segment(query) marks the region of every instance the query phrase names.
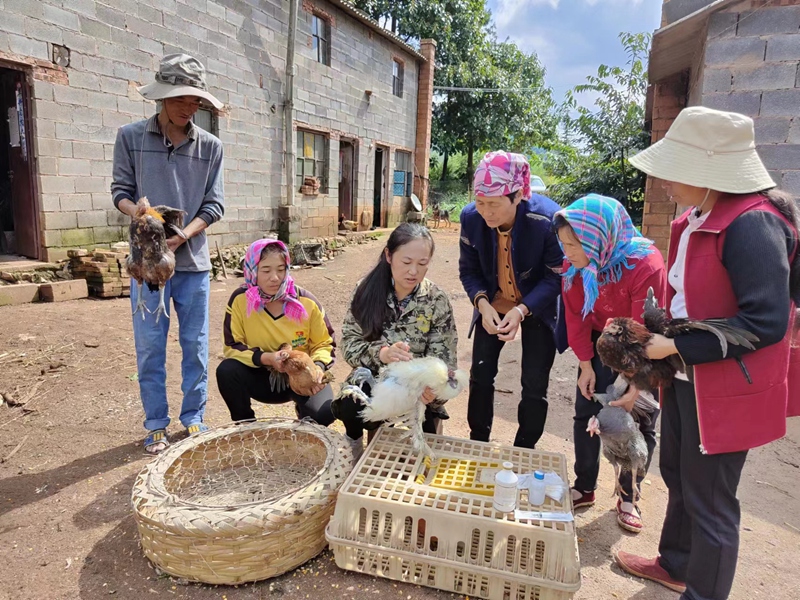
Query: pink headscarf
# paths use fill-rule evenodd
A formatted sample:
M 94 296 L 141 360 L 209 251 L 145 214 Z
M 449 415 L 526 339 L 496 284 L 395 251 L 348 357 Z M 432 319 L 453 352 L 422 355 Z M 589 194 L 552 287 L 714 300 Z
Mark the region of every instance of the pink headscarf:
M 307 310 L 298 299 L 294 281 L 289 272 L 290 262 L 288 249 L 284 243 L 278 240 L 268 239 L 260 239 L 251 244 L 245 256 L 244 265 L 244 273 L 247 304 L 247 315 L 250 316 L 253 311 L 260 311 L 269 303 L 275 301 L 282 301 L 284 305 L 284 314 L 292 321 L 300 322 L 308 318 Z M 267 245 L 278 245 L 282 251 L 285 258 L 287 270 L 285 277 L 277 293 L 273 296 L 264 293 L 257 283 L 258 268 L 263 250 Z
M 523 199 L 527 200 L 531 197 L 530 178 L 530 166 L 524 155 L 502 151 L 494 151 L 486 154 L 476 169 L 474 177 L 474 191 L 476 196 L 494 197 L 508 195 L 523 189 Z

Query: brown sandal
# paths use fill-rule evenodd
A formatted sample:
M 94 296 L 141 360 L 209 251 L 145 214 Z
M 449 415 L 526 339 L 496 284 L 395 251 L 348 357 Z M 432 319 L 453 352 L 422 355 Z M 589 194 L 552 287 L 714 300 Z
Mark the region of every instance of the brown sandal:
M 616 508 L 618 515 L 617 520 L 620 527 L 632 533 L 640 533 L 643 528 L 643 523 L 640 514 L 636 514 L 624 511 L 621 510 L 622 501 L 618 500 Z

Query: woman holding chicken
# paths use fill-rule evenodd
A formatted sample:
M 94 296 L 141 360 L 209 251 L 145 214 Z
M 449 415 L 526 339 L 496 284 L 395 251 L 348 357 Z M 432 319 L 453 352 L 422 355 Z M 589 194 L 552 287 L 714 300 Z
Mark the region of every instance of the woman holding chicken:
M 798 256 L 798 210 L 793 199 L 779 192 L 755 149 L 754 121 L 746 116 L 697 106 L 682 110 L 662 140 L 630 159 L 632 165 L 661 180 L 672 201 L 689 209 L 673 222 L 669 247 L 668 300 L 666 305 L 672 318 L 708 319 L 719 318 L 756 336 L 755 350 L 731 344 L 726 355 L 712 332 L 692 331 L 669 339 L 656 334 L 647 349 L 649 359 L 661 359 L 678 354 L 686 366 L 686 374 L 663 392 L 660 469 L 670 494 L 657 558 L 646 558 L 619 551 L 615 560 L 625 571 L 682 592 L 682 600 L 726 600 L 730 594 L 738 558 L 740 511 L 737 490 L 748 451 L 785 435 L 787 416 L 800 415 L 800 368 L 792 323 L 800 293 L 800 260 Z
M 378 263 L 357 286 L 343 325 L 342 344 L 345 359 L 352 368 L 365 367 L 376 376 L 383 366 L 394 362 L 429 356 L 439 357 L 452 369 L 456 368 L 458 339 L 452 308 L 446 293 L 425 277 L 434 251 L 434 242 L 428 229 L 418 224 L 403 223 L 393 231 L 380 255 Z M 363 451 L 363 423 L 357 416 L 360 409 L 352 400 L 341 398 L 334 402 L 334 413 L 345 422 L 348 438 L 357 456 Z M 441 420 L 449 418 L 442 401 L 429 390 L 419 399 L 427 405 L 423 431 L 435 434 Z
M 287 247 L 279 240 L 261 239 L 250 245 L 244 263 L 245 284 L 233 292 L 226 308 L 224 323 L 224 359 L 216 370 L 218 387 L 234 421 L 255 419 L 251 398 L 263 403 L 276 404 L 294 401 L 298 418 L 309 417 L 325 427 L 335 420 L 330 408 L 333 395 L 330 385 L 323 383 L 323 375 L 334 363 L 333 329 L 319 302 L 307 291 L 296 287 L 289 271 L 290 259 Z M 294 350 L 306 353 L 317 366 L 316 380 L 310 383 L 308 396 L 300 396 L 291 389 L 285 373 L 285 363 L 288 357 L 286 343 Z
M 596 353 L 596 343 L 607 320 L 616 317 L 631 317 L 642 323 L 643 307 L 649 288 L 653 288 L 656 297 L 663 302 L 666 286 L 666 273 L 663 259 L 650 240 L 641 237 L 623 206 L 617 200 L 591 193 L 555 214 L 554 225 L 565 256 L 563 283 L 564 318 L 566 322 L 568 342 L 580 361 L 574 420 L 575 484 L 571 491 L 574 509 L 594 505 L 601 449 L 599 438 L 588 433 L 587 428 L 590 418 L 597 415 L 603 405 L 591 398 L 596 391 L 603 394 L 618 376 L 602 363 Z M 643 527 L 641 514 L 633 502 L 633 483 L 630 472 L 622 472 L 619 482 L 622 492 L 616 508 L 618 525 L 637 534 Z M 655 423 L 658 411 L 648 419 L 643 419 L 639 425 L 648 447 L 648 467 L 656 445 Z M 626 395 L 611 404 L 631 410 L 639 391 L 630 386 Z M 639 486 L 646 473 L 640 472 L 634 485 Z

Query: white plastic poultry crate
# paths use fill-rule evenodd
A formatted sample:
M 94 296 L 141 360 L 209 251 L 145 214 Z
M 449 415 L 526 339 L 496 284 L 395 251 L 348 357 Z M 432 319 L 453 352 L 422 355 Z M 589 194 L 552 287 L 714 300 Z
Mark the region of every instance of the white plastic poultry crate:
M 492 504 L 493 475 L 504 461 L 511 461 L 517 474 L 539 470 L 552 471 L 568 482 L 564 455 L 428 434 L 426 440 L 436 457 L 433 463 L 412 450 L 410 441 L 400 439 L 404 431 L 383 426 L 340 489 L 335 511 L 325 533 L 340 568 L 491 600 L 569 600 L 580 587 L 580 568 L 576 533 L 573 521 L 515 519 L 515 513 L 497 513 Z M 571 494 L 565 493 L 561 504 L 548 497 L 544 506 L 530 506 L 525 489 L 518 492 L 518 510 L 571 513 Z

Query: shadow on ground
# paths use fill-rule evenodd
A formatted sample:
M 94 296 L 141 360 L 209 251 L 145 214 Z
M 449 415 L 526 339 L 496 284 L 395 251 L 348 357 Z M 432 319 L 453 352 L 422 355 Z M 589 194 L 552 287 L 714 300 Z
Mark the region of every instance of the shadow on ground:
M 68 464 L 45 471 L 31 474 L 22 474 L 0 480 L 0 516 L 14 510 L 43 500 L 58 493 L 63 489 L 82 481 L 112 470 L 141 458 L 141 449 L 137 443 L 129 443 L 78 459 Z

